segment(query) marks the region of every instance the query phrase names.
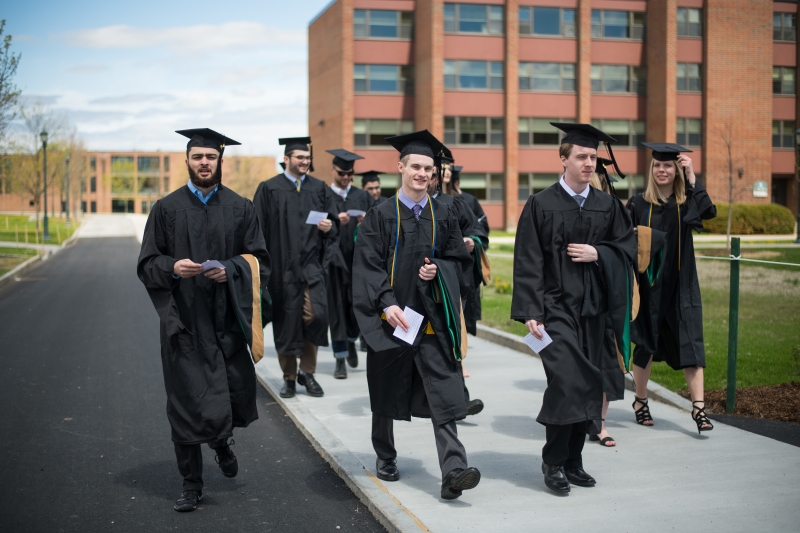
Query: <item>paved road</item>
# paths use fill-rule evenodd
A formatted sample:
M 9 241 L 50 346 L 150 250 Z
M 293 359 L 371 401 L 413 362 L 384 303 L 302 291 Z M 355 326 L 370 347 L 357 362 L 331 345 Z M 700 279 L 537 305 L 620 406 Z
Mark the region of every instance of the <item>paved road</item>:
M 0 532 L 120 531 L 311 531 L 385 531 L 260 386 L 258 402 L 260 419 L 249 428 L 234 431 L 240 470 L 236 479 L 223 478 L 208 447 L 204 447 L 206 498 L 196 513 L 178 514 L 171 507 L 181 489 L 165 411 L 165 399 L 159 355 L 158 319 L 134 270 L 139 247 L 134 238 L 83 239 L 31 272 L 24 280 L 0 291 L 0 424 L 6 436 L 0 440 Z

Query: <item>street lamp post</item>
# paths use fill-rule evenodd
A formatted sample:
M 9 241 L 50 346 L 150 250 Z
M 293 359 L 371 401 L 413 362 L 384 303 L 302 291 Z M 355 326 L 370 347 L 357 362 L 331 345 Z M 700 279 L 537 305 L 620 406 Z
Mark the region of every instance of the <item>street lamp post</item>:
M 66 191 L 65 196 L 66 202 L 66 220 L 65 224 L 68 228 L 70 225 L 70 199 L 69 192 L 70 194 L 69 171 L 70 156 L 68 153 L 65 158 L 66 173 L 65 174 L 65 185 Z
M 43 231 L 43 241 L 49 241 L 50 239 L 48 224 L 47 207 L 47 153 L 46 151 L 48 138 L 48 134 L 46 130 L 44 130 L 40 133 L 40 137 L 43 147 L 43 170 L 44 192 L 44 208 Z
M 797 215 L 796 219 L 797 225 L 797 236 L 795 244 L 800 244 L 800 129 L 796 129 L 796 176 L 797 193 L 796 191 L 797 199 Z

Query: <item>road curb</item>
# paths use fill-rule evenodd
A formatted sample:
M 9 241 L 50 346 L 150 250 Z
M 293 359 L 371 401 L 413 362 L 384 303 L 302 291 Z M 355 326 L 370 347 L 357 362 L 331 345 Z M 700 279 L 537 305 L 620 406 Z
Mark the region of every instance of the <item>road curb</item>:
M 514 350 L 539 358 L 539 356 L 529 348 L 519 336 L 480 324 L 477 324 L 477 336 L 484 339 Z M 647 387 L 648 393 L 648 397 L 656 401 L 667 404 L 682 410 L 689 412 L 693 409 L 690 401 L 656 383 L 649 381 Z M 635 392 L 634 382 L 631 375 L 625 375 L 625 385 L 626 389 Z
M 33 269 L 43 258 L 37 255 L 30 258 L 2 276 L 0 276 L 0 290 L 11 283 L 18 276 L 25 273 L 29 270 Z
M 264 365 L 256 365 L 256 374 L 260 383 L 283 409 L 316 450 L 384 527 L 391 533 L 430 533 L 426 526 L 407 508 L 396 498 L 387 489 L 359 459 L 313 415 L 308 411 L 301 401 L 296 398 L 285 399 L 280 397 L 279 392 L 284 380 L 274 374 Z

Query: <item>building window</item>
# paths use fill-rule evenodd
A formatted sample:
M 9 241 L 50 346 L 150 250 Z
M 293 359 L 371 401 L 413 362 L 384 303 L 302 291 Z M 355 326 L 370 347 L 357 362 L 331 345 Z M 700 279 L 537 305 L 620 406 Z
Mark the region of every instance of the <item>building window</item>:
M 354 67 L 354 92 L 371 92 L 412 94 L 413 88 L 412 66 L 404 65 L 372 65 L 356 64 Z
M 520 35 L 550 36 L 561 36 L 574 38 L 576 36 L 575 15 L 575 9 L 563 9 L 555 7 L 541 7 L 519 6 L 519 31 Z
M 388 146 L 384 138 L 403 134 L 412 133 L 414 130 L 414 124 L 412 120 L 361 119 L 354 119 L 354 142 L 355 146 Z
M 459 188 L 464 192 L 468 192 L 480 200 L 484 200 L 500 202 L 504 200 L 504 174 L 476 173 L 465 173 L 461 172 Z
M 778 41 L 795 42 L 797 34 L 796 31 L 796 19 L 797 17 L 795 13 L 774 13 L 773 18 L 773 37 L 774 41 Z
M 777 148 L 795 148 L 795 138 L 796 122 L 787 120 L 777 120 L 772 122 L 772 147 Z
M 504 20 L 503 6 L 476 4 L 460 4 L 444 3 L 444 32 L 470 33 L 502 35 Z
M 97 211 L 97 205 L 96 201 L 91 201 L 90 204 L 90 212 L 92 213 L 96 213 Z
M 531 145 L 560 146 L 564 133 L 550 124 L 550 122 L 574 122 L 574 118 L 543 118 L 521 117 L 518 120 L 518 141 L 520 146 Z
M 125 176 L 111 176 L 111 192 L 113 195 L 120 194 L 124 194 L 128 195 L 134 193 L 134 178 Z
M 163 180 L 163 188 L 164 194 L 165 194 L 171 191 L 170 190 L 169 184 L 170 178 L 168 177 L 164 177 Z
M 645 121 L 633 120 L 601 119 L 593 119 L 591 122 L 593 126 L 603 131 L 618 141 L 613 146 L 624 146 L 639 147 L 641 142 L 646 141 L 645 134 L 646 128 Z
M 559 181 L 561 175 L 556 173 L 520 173 L 518 176 L 518 199 L 521 203 L 527 201 L 530 195 L 540 192 L 546 189 Z
M 702 37 L 702 23 L 701 10 L 694 8 L 677 8 L 677 35 L 683 37 Z
M 599 93 L 629 93 L 644 94 L 646 88 L 645 67 L 632 66 L 626 65 L 592 65 L 591 70 L 591 82 L 592 92 Z
M 164 173 L 169 173 L 170 169 L 169 164 L 170 159 L 169 156 L 164 156 L 163 167 Z
M 137 168 L 139 174 L 158 174 L 160 169 L 159 170 L 160 157 L 151 157 L 139 156 L 137 159 Z
M 795 82 L 796 69 L 793 67 L 773 67 L 773 94 L 794 95 L 796 91 Z
M 445 144 L 474 145 L 503 145 L 504 135 L 504 118 L 482 117 L 444 117 Z
M 519 90 L 524 91 L 531 90 L 535 91 L 558 92 L 575 92 L 575 64 L 569 63 L 533 63 L 521 62 L 519 65 Z
M 97 189 L 96 184 L 97 186 L 97 181 L 96 177 L 91 177 L 90 180 L 90 191 L 91 193 L 95 193 Z
M 114 174 L 133 174 L 134 170 L 134 158 L 131 156 L 111 156 L 111 172 Z
M 686 63 L 677 63 L 677 67 L 676 71 L 677 75 L 677 91 L 684 92 L 700 92 L 702 89 L 700 64 Z
M 159 190 L 159 177 L 138 177 L 138 193 L 142 195 L 151 195 L 158 194 Z
M 412 39 L 413 20 L 414 16 L 413 12 L 399 11 L 371 10 L 364 10 L 356 9 L 354 12 L 354 38 L 404 39 Z
M 111 209 L 112 213 L 134 213 L 134 199 L 113 199 Z
M 697 147 L 701 146 L 702 140 L 702 124 L 700 119 L 690 118 L 678 118 L 676 125 L 676 143 L 684 146 Z
M 495 89 L 502 90 L 504 86 L 503 62 L 499 62 L 452 60 L 444 60 L 444 89 Z
M 592 38 L 602 38 L 623 39 L 642 40 L 644 37 L 644 26 L 645 12 L 639 12 L 617 11 L 605 10 L 592 10 L 591 18 L 592 28 Z
M 90 159 L 90 169 L 92 172 L 96 171 L 96 158 L 95 156 L 91 156 Z

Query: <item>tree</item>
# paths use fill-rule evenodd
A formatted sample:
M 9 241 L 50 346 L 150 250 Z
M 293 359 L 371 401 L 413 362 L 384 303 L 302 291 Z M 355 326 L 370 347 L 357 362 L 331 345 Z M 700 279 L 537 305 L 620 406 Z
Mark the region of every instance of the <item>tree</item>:
M 742 160 L 746 161 L 746 157 L 734 157 L 736 141 L 734 133 L 733 121 L 729 120 L 717 130 L 717 134 L 724 145 L 726 150 L 726 154 L 728 175 L 728 195 L 729 203 L 726 238 L 726 245 L 727 253 L 730 254 L 731 246 L 731 232 L 734 203 L 740 196 L 742 192 L 734 179 L 734 167 L 737 167 L 738 178 L 741 179 L 744 175 L 744 167 L 740 165 Z
M 12 83 L 17 69 L 21 55 L 19 54 L 14 54 L 10 51 L 12 39 L 11 35 L 2 36 L 6 22 L 4 19 L 0 21 L 0 38 L 3 42 L 0 46 L 0 140 L 2 140 L 6 129 L 8 125 L 16 116 L 16 112 L 19 96 L 22 92 Z

